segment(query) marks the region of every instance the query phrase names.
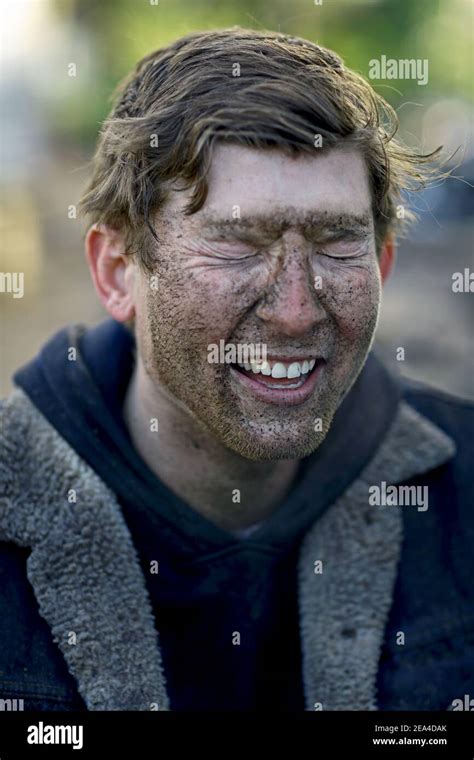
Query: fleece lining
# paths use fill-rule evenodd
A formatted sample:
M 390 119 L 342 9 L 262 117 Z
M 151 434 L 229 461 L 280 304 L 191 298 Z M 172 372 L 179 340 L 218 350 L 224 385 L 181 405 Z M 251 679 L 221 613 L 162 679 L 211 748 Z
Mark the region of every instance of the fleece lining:
M 305 696 L 308 709 L 339 710 L 376 710 L 376 680 L 379 660 L 401 552 L 403 518 L 398 506 L 369 506 L 369 486 L 384 482 L 396 484 L 434 468 L 454 455 L 454 443 L 446 434 L 404 402 L 400 402 L 397 416 L 376 454 L 360 476 L 314 525 L 306 536 L 301 550 L 299 568 L 300 608 Z
M 34 590 L 41 614 L 46 621 L 89 710 L 167 710 L 168 704 L 158 639 L 141 569 L 129 532 L 114 496 L 97 476 L 63 440 L 21 391 L 15 391 L 6 405 L 3 423 L 1 484 L 3 492 L 0 501 L 0 539 L 33 548 L 27 562 L 28 578 Z

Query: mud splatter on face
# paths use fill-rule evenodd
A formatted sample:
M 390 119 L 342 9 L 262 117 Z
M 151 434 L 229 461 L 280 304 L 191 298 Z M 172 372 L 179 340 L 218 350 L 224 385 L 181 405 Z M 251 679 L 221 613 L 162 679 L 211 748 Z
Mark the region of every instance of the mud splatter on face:
M 247 458 L 257 460 L 301 458 L 315 450 L 323 440 L 337 408 L 363 367 L 377 324 L 381 291 L 365 166 L 357 153 L 338 152 L 313 160 L 306 157 L 296 166 L 294 160 L 280 155 L 280 175 L 265 153 L 227 145 L 214 160 L 215 169 L 209 198 L 201 211 L 187 218 L 180 210 L 187 198 L 178 196 L 157 216 L 156 225 L 160 244 L 153 273 L 157 288 L 143 287 L 145 301 L 138 313 L 137 341 L 146 370 L 153 383 L 189 412 L 190 426 L 198 424 L 211 432 L 216 440 Z M 208 364 L 208 345 L 220 342 L 266 344 L 270 353 L 284 355 L 299 353 L 323 357 L 324 365 L 312 397 L 304 403 L 290 408 L 262 402 L 234 382 L 228 364 Z M 236 205 L 240 211 L 240 222 L 227 224 Z M 315 430 L 315 419 L 322 419 L 322 430 Z M 320 278 L 321 287 L 315 288 L 315 278 Z M 246 166 L 246 154 L 252 154 Z

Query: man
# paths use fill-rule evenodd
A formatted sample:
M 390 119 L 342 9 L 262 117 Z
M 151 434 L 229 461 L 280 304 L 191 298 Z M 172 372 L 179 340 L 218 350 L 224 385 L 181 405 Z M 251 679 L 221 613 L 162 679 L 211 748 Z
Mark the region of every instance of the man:
M 92 179 L 81 203 L 91 222 L 86 239 L 87 258 L 97 293 L 112 319 L 91 330 L 77 325 L 60 331 L 15 378 L 17 388 L 2 407 L 0 696 L 24 698 L 27 709 L 148 710 L 340 710 L 447 709 L 474 689 L 474 648 L 472 483 L 467 454 L 473 417 L 472 406 L 428 388 L 392 377 L 370 352 L 378 317 L 382 285 L 393 266 L 397 203 L 404 187 L 426 175 L 429 156 L 415 156 L 393 139 L 393 111 L 333 53 L 301 39 L 237 28 L 190 35 L 142 60 L 122 88 L 98 144 Z M 264 361 L 237 351 L 264 347 Z

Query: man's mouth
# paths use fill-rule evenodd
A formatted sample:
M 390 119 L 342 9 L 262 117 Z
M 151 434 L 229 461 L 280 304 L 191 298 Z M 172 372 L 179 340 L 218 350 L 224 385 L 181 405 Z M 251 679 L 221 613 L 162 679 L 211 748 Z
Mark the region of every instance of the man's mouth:
M 321 357 L 309 356 L 299 358 L 287 357 L 273 358 L 261 363 L 240 364 L 236 363 L 230 365 L 232 376 L 242 385 L 255 396 L 266 402 L 287 405 L 300 404 L 312 395 L 318 376 L 325 362 Z
M 305 382 L 309 373 L 315 366 L 316 362 L 316 358 L 308 358 L 296 361 L 270 360 L 258 364 L 254 362 L 246 364 L 237 364 L 233 365 L 237 370 L 258 381 L 270 388 L 275 387 L 298 388 Z

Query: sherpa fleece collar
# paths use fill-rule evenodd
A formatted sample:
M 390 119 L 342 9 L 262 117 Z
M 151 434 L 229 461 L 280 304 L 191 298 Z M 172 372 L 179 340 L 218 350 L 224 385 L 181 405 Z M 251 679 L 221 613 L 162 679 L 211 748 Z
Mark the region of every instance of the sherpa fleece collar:
M 61 437 L 21 390 L 15 390 L 3 406 L 0 440 L 0 540 L 32 548 L 26 570 L 42 614 L 45 619 L 89 710 L 170 710 L 157 634 L 144 578 L 133 543 L 116 498 L 95 473 Z M 311 528 L 304 540 L 299 561 L 299 601 L 306 710 L 377 709 L 375 687 L 379 659 L 396 576 L 402 538 L 402 518 L 399 509 L 368 507 L 368 487 L 383 481 L 394 485 L 441 465 L 455 454 L 454 443 L 445 433 L 402 401 L 396 416 L 376 454 L 360 476 Z M 322 562 L 322 573 L 314 573 L 317 560 Z M 67 501 L 73 488 L 77 502 Z

